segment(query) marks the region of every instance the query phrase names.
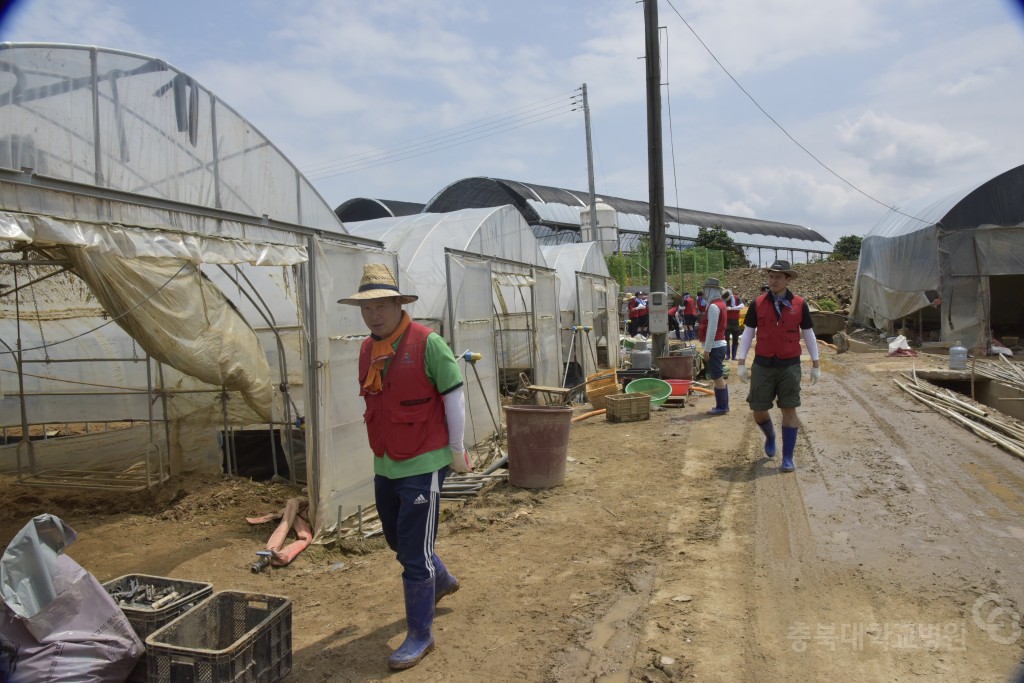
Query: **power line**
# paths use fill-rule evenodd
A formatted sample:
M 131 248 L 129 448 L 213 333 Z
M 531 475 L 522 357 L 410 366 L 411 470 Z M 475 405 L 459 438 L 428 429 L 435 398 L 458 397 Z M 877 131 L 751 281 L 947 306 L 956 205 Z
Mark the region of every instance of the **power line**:
M 674 142 L 674 132 L 669 81 L 666 80 L 664 84 L 666 91 L 667 110 L 669 123 L 670 137 L 670 144 L 672 163 L 673 179 L 675 194 L 675 207 L 680 206 L 678 188 L 678 183 Z M 661 27 L 665 32 L 665 72 L 669 73 L 668 60 L 668 27 Z
M 672 3 L 671 0 L 666 0 L 667 3 L 715 62 L 737 87 L 757 108 L 767 118 L 788 138 L 807 155 L 836 178 L 868 199 L 884 207 L 893 212 L 929 225 L 931 222 L 906 213 L 874 197 L 844 178 L 826 164 L 792 136 L 776 119 L 769 114 L 726 68 Z
M 405 149 L 418 147 L 448 138 L 460 136 L 480 128 L 491 128 L 504 125 L 499 122 L 510 119 L 517 120 L 524 114 L 535 111 L 549 109 L 553 106 L 559 107 L 565 106 L 565 102 L 559 102 L 553 105 L 550 104 L 533 108 L 529 105 L 513 111 L 518 112 L 510 116 L 502 116 L 496 115 L 468 123 L 448 130 L 457 131 L 443 135 L 436 133 L 407 141 L 372 150 L 339 160 L 317 164 L 304 170 L 307 175 L 311 175 L 330 170 L 340 165 L 350 165 L 361 160 L 371 160 L 397 152 Z M 479 123 L 490 119 L 495 119 L 488 123 Z M 570 99 L 570 104 L 575 104 L 575 99 Z M 564 99 L 565 95 L 559 95 L 558 99 Z M 476 123 L 480 125 L 470 125 Z
M 312 180 L 326 178 L 353 172 L 445 149 L 506 132 L 576 110 L 579 104 L 578 89 L 569 93 L 564 93 L 517 108 L 439 132 L 369 151 L 343 159 L 317 164 L 304 170 L 305 175 Z

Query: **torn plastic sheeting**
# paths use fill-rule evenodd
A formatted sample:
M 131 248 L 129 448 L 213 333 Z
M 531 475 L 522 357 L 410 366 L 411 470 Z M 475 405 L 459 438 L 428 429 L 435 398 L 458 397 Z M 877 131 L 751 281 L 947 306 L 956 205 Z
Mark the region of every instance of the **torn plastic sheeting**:
M 9 683 L 28 683 L 47 680 L 64 680 L 91 683 L 126 679 L 145 649 L 125 616 L 97 580 L 62 551 L 76 539 L 76 533 L 55 515 L 43 514 L 32 519 L 12 540 L 0 560 L 0 589 L 5 607 L 0 613 L 0 638 L 13 646 L 14 654 L 7 653 L 5 680 Z
M 84 280 L 105 309 L 130 336 L 151 356 L 183 373 L 210 384 L 241 392 L 245 401 L 263 420 L 271 421 L 273 390 L 268 360 L 256 333 L 217 287 L 202 275 L 194 264 L 187 262 L 167 263 L 125 259 L 113 254 L 70 248 L 66 250 L 76 273 Z
M 254 265 L 268 265 L 289 266 L 308 261 L 306 247 L 228 239 L 181 232 L 66 220 L 42 215 L 0 211 L 0 238 L 20 242 L 54 244 L 83 247 L 127 258 L 160 258 L 183 259 L 198 263 L 226 264 L 237 263 L 250 263 Z

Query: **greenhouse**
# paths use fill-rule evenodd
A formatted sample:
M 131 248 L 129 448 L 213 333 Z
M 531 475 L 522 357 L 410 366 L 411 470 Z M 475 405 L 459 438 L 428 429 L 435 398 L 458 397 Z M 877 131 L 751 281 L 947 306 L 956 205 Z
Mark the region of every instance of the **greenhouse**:
M 35 44 L 0 44 L 0 239 L 4 240 L 0 292 L 0 414 L 5 438 L 0 467 L 24 485 L 139 490 L 186 472 L 237 474 L 256 459 L 277 477 L 307 482 L 316 532 L 373 501 L 372 464 L 355 377 L 359 347 L 367 332 L 357 309 L 334 303 L 357 289 L 363 263 L 382 261 L 397 271 L 397 258 L 376 242 L 347 235 L 338 217 L 290 161 L 248 121 L 189 76 L 156 58 L 95 47 Z
M 1024 336 L 1024 200 L 1024 166 L 1019 166 L 988 180 L 961 189 L 918 199 L 889 212 L 863 239 L 853 297 L 853 318 L 888 332 L 906 319 L 908 326 L 933 327 L 939 340 L 987 350 L 994 338 Z
M 488 411 L 499 411 L 499 391 L 516 387 L 522 372 L 535 384 L 559 386 L 558 282 L 554 271 L 549 268 L 528 226 L 514 207 L 506 206 L 434 214 L 427 213 L 347 224 L 352 234 L 378 241 L 398 254 L 400 272 L 408 292 L 419 296 L 419 300 L 407 307 L 413 319 L 441 333 L 458 355 L 466 351 L 482 353 L 482 358 L 464 372 L 467 383 L 467 443 L 479 442 L 495 429 Z M 495 423 L 502 417 L 492 412 Z
M 589 193 L 509 180 L 484 177 L 474 177 L 459 180 L 442 189 L 424 206 L 426 212 L 444 212 L 462 209 L 509 204 L 515 206 L 534 231 L 539 241 L 545 245 L 587 241 L 581 233 L 580 211 L 589 205 Z M 832 252 L 831 244 L 816 231 L 798 225 L 719 214 L 674 207 L 665 207 L 667 249 L 684 249 L 694 244 L 699 228 L 722 227 L 738 245 L 744 248 L 747 258 L 756 263 L 769 263 L 776 258 L 786 258 L 792 262 L 807 261 Z M 645 201 L 631 200 L 600 194 L 596 199 L 614 209 L 616 214 L 617 246 L 613 251 L 630 252 L 635 250 L 639 241 L 649 238 L 649 204 Z
M 603 368 L 617 368 L 619 364 L 619 285 L 609 273 L 600 245 L 595 242 L 542 246 L 541 250 L 548 264 L 555 269 L 559 282 L 559 300 L 562 358 L 567 367 L 573 366 L 576 377 L 585 377 Z

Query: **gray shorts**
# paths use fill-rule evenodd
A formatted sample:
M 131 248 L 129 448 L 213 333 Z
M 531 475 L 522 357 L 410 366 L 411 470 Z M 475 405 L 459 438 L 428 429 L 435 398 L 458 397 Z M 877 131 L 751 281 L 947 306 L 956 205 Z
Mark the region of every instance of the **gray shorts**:
M 763 411 L 770 410 L 776 398 L 778 408 L 795 408 L 800 406 L 800 390 L 801 368 L 800 364 L 781 367 L 769 367 L 753 364 L 750 369 L 750 386 L 747 401 L 752 410 Z

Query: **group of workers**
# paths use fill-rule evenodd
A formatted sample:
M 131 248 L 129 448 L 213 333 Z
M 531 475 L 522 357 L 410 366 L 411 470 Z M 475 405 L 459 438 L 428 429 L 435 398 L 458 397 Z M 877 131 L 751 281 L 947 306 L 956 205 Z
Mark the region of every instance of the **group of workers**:
M 412 320 L 402 306 L 417 300 L 417 296 L 401 293 L 391 269 L 382 264 L 366 264 L 357 292 L 337 303 L 358 306 L 370 334 L 362 344 L 358 364 L 359 392 L 366 404 L 365 420 L 369 443 L 374 455 L 374 497 L 385 540 L 401 564 L 407 631 L 403 643 L 387 658 L 390 669 L 406 669 L 416 665 L 434 646 L 433 624 L 436 602 L 460 589 L 460 581 L 450 572 L 435 551 L 441 487 L 449 471 L 464 472 L 471 468 L 464 444 L 465 410 L 462 374 L 452 350 L 438 334 Z M 768 285 L 747 309 L 740 334 L 741 300 L 712 277 L 706 281 L 697 300 L 683 298 L 672 315 L 686 333 L 701 344 L 709 378 L 714 382 L 715 405 L 708 413 L 722 416 L 730 411 L 729 394 L 723 373 L 726 359 L 735 359 L 739 379 L 751 382 L 746 400 L 764 437 L 764 454 L 771 459 L 777 454 L 776 435 L 769 411 L 775 403 L 782 412 L 782 472 L 793 472 L 798 426 L 796 409 L 800 404 L 800 339 L 806 344 L 812 361 L 811 382 L 819 378 L 819 358 L 808 305 L 787 287 L 797 274 L 788 262 L 777 259 L 766 271 Z M 646 332 L 649 319 L 646 293 L 640 291 L 629 311 L 631 334 Z M 753 343 L 754 357 L 748 374 L 746 359 Z
M 718 278 L 709 278 L 695 297 L 685 291 L 675 306 L 668 311 L 670 328 L 678 340 L 698 342 L 702 347 L 707 377 L 714 385 L 715 405 L 707 413 L 711 415 L 725 415 L 730 409 L 728 385 L 725 379 L 725 361 L 737 361 L 736 375 L 742 380 L 751 382 L 747 398 L 754 420 L 765 436 L 764 451 L 767 458 L 773 458 L 777 451 L 776 434 L 769 411 L 774 403 L 782 413 L 782 460 L 779 471 L 790 472 L 795 470 L 793 458 L 799 424 L 795 409 L 800 405 L 800 340 L 804 342 L 811 359 L 810 380 L 816 382 L 820 373 L 819 354 L 809 308 L 804 299 L 789 290 L 789 283 L 798 275 L 788 261 L 777 260 L 766 270 L 767 282 L 753 302 L 746 306 L 738 294 L 723 286 Z M 629 300 L 630 335 L 647 334 L 649 317 L 646 292 L 640 291 Z M 748 374 L 746 359 L 753 344 L 754 357 Z

